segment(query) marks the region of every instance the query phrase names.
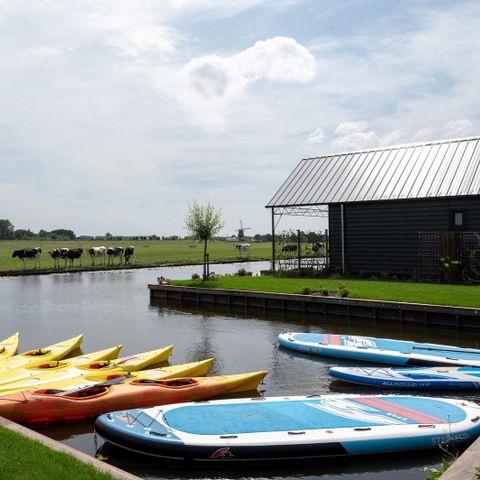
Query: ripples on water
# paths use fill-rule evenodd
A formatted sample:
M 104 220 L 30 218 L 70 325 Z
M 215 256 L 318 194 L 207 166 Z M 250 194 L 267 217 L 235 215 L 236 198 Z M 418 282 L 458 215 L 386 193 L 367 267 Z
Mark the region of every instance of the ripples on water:
M 9 278 L 0 278 L 0 339 L 20 330 L 20 351 L 50 344 L 85 332 L 82 352 L 94 351 L 120 343 L 124 345 L 121 356 L 173 344 L 175 348 L 170 363 L 183 363 L 214 357 L 215 361 L 209 374 L 228 374 L 267 369 L 269 373 L 260 392 L 267 396 L 339 392 L 373 392 L 340 383 L 330 383 L 327 377 L 328 368 L 334 365 L 348 365 L 344 361 L 306 355 L 277 348 L 276 336 L 283 331 L 320 331 L 344 334 L 354 334 L 459 345 L 479 348 L 478 335 L 421 325 L 389 323 L 339 318 L 324 318 L 320 315 L 246 310 L 240 307 L 213 306 L 201 309 L 187 304 L 158 302 L 150 305 L 147 284 L 154 283 L 160 274 L 170 278 L 190 278 L 192 272 L 200 272 L 200 267 L 175 267 L 177 268 L 79 273 Z M 270 479 L 311 478 L 357 480 L 376 480 L 425 479 L 426 474 L 421 466 L 438 466 L 441 456 L 437 451 L 368 457 L 353 460 L 327 461 L 309 464 L 303 462 L 287 465 L 243 466 L 214 467 L 175 465 L 134 454 L 106 445 L 102 451 L 111 463 L 142 477 L 154 479 L 169 478 L 266 478 Z M 92 421 L 65 424 L 37 426 L 38 431 L 91 455 L 96 454 Z M 215 271 L 219 273 L 235 272 L 241 266 L 254 271 L 266 268 L 265 263 L 245 265 L 215 265 Z

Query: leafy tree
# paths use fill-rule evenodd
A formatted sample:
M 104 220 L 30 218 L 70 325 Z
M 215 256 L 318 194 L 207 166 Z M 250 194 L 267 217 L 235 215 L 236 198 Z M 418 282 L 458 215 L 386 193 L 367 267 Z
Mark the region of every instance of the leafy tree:
M 212 239 L 224 226 L 221 210 L 217 210 L 209 203 L 206 205 L 201 205 L 194 201 L 192 205 L 189 205 L 189 209 L 185 221 L 185 227 L 193 239 L 204 242 L 203 269 L 203 279 L 207 280 L 206 265 L 207 246 L 208 240 Z
M 28 229 L 16 229 L 14 233 L 14 238 L 17 239 L 21 239 L 23 240 L 35 238 L 37 235 L 33 232 Z
M 4 240 L 13 239 L 14 237 L 14 225 L 7 219 L 0 219 L 0 240 Z
M 76 236 L 74 232 L 70 230 L 64 229 L 51 230 L 50 235 L 53 239 L 54 238 L 66 240 L 75 240 Z
M 107 232 L 105 235 L 105 240 L 111 240 L 113 237 L 111 233 Z

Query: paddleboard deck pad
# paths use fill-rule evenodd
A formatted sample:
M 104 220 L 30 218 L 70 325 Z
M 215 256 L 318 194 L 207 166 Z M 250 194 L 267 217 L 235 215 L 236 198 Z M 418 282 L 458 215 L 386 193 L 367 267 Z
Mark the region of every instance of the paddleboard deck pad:
M 328 374 L 333 378 L 352 383 L 375 387 L 429 390 L 453 389 L 480 390 L 480 367 L 440 367 L 385 368 L 367 367 L 331 367 Z
M 278 337 L 279 344 L 283 347 L 300 352 L 333 357 L 403 366 L 423 366 L 440 365 L 463 366 L 480 366 L 480 350 L 447 345 L 423 343 L 408 341 L 349 335 L 342 335 L 323 333 L 289 333 L 281 333 Z
M 337 395 L 257 398 L 185 403 L 148 408 L 119 411 L 101 415 L 95 423 L 96 432 L 112 444 L 137 452 L 165 458 L 204 461 L 255 461 L 285 459 L 289 460 L 379 453 L 432 448 L 472 441 L 480 434 L 480 407 L 472 402 L 447 399 L 389 395 L 372 396 L 343 394 Z

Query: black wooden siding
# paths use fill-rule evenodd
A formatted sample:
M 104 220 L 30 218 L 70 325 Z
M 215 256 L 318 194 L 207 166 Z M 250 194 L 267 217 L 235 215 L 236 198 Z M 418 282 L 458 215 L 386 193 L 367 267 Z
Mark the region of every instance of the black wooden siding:
M 415 274 L 418 268 L 418 232 L 438 232 L 451 230 L 451 216 L 453 211 L 463 211 L 466 220 L 465 231 L 480 231 L 480 196 L 468 197 L 369 202 L 344 203 L 345 249 L 345 268 L 348 273 L 384 273 L 406 275 Z M 330 260 L 332 269 L 341 271 L 342 263 L 341 236 L 341 204 L 329 204 Z

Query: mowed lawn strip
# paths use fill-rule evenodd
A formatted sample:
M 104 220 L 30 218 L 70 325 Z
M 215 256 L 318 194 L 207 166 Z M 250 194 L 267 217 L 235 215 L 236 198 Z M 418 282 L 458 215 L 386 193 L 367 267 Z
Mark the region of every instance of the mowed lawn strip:
M 261 277 L 241 276 L 226 276 L 213 281 L 190 280 L 172 281 L 173 285 L 258 291 L 298 294 L 306 287 L 314 291 L 325 289 L 334 293 L 343 282 L 350 291 L 349 297 L 362 299 L 385 300 L 405 302 L 468 307 L 480 307 L 480 286 L 474 285 L 452 285 L 410 282 L 371 280 L 319 278 L 315 279 L 297 278 L 281 278 L 266 276 Z
M 0 478 L 5 480 L 44 479 L 94 480 L 111 480 L 115 477 L 99 471 L 67 454 L 52 450 L 36 441 L 28 439 L 17 433 L 4 428 L 0 427 Z
M 126 247 L 130 245 L 135 246 L 135 257 L 130 263 L 140 265 L 152 265 L 168 263 L 189 263 L 202 261 L 203 247 L 199 242 L 186 240 L 130 240 L 94 241 L 90 240 L 58 241 L 45 240 L 41 241 L 35 240 L 9 240 L 0 242 L 0 271 L 19 270 L 23 269 L 23 263 L 17 258 L 12 258 L 12 251 L 25 248 L 40 247 L 42 251 L 40 269 L 53 269 L 54 263 L 47 252 L 59 247 L 74 248 L 80 247 L 84 249 L 82 261 L 82 266 L 91 266 L 91 260 L 88 254 L 88 248 L 98 246 L 119 246 Z M 216 262 L 242 260 L 248 259 L 253 260 L 260 260 L 269 259 L 271 254 L 271 243 L 267 242 L 250 243 L 251 247 L 248 256 L 245 252 L 240 256 L 234 242 L 218 241 L 209 242 L 208 249 L 211 263 Z M 26 269 L 31 270 L 34 262 L 26 262 Z M 117 266 L 120 261 L 116 257 L 112 263 Z M 95 264 L 100 265 L 100 258 L 95 258 Z M 79 262 L 75 259 L 74 266 L 78 266 Z M 60 264 L 62 268 L 65 262 L 61 260 Z M 214 271 L 214 266 L 210 269 Z

